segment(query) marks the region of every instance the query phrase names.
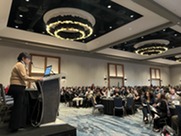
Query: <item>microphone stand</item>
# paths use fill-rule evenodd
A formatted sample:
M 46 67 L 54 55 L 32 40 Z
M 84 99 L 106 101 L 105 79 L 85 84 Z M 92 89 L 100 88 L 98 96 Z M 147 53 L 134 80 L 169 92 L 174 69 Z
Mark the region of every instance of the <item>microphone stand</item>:
M 51 72 L 53 75 L 56 75 L 52 69 Z

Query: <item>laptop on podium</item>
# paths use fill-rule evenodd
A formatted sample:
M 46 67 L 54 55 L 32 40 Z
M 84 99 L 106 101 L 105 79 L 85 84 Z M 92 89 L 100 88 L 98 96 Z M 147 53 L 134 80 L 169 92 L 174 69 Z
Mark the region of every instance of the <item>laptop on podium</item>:
M 50 75 L 52 71 L 52 65 L 48 65 L 50 66 L 47 66 L 44 73 L 44 77 L 50 76 Z

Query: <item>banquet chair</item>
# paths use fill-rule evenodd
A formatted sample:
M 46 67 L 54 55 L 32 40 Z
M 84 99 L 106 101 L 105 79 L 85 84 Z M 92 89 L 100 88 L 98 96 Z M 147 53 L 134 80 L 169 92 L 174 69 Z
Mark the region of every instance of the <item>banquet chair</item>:
M 176 125 L 176 135 L 179 136 L 181 135 L 181 106 L 179 105 L 174 106 L 176 107 L 177 115 L 174 115 L 178 117 L 175 119 L 179 120 L 177 122 L 179 123 L 174 125 Z M 172 124 L 172 126 L 173 126 L 173 125 Z
M 0 123 L 2 126 L 8 122 L 9 122 L 10 117 L 12 109 L 13 103 L 13 98 L 10 96 L 5 95 L 5 91 L 2 84 L 0 84 L 0 96 L 1 100 L 0 103 L 1 101 L 0 106 Z
M 113 115 L 115 115 L 116 110 L 118 110 L 122 112 L 122 114 L 120 115 L 124 116 L 125 115 L 125 111 L 122 99 L 121 97 L 115 97 L 114 100 L 114 106 L 113 111 Z
M 135 112 L 135 108 L 134 101 L 133 97 L 128 97 L 126 101 L 126 113 L 129 114 L 127 113 L 134 114 Z
M 13 98 L 10 96 L 5 94 L 5 91 L 2 84 L 0 84 L 0 89 L 2 101 L 3 104 L 7 106 L 11 106 L 13 103 Z
M 151 111 L 152 107 L 149 103 L 147 103 L 148 113 L 148 123 L 150 124 L 150 128 L 153 124 L 154 119 L 153 118 L 154 114 L 152 110 Z
M 100 104 L 96 104 L 96 103 L 93 97 L 92 96 L 91 100 L 93 108 L 92 110 L 92 114 L 94 114 L 95 110 L 98 110 L 101 114 L 104 113 L 104 105 Z

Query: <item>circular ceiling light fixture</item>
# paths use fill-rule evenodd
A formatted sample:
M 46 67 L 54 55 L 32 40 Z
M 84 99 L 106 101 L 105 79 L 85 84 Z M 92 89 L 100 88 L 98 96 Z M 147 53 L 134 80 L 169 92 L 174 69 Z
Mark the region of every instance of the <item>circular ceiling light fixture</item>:
M 167 45 L 170 43 L 168 40 L 156 39 L 154 40 L 149 40 L 138 43 L 134 45 L 135 50 L 136 48 L 135 53 L 137 54 L 145 56 L 156 55 L 161 54 L 167 51 L 168 49 Z
M 181 55 L 177 55 L 175 56 L 176 62 L 181 62 Z
M 80 40 L 85 39 L 92 35 L 93 31 L 93 27 L 95 24 L 95 18 L 89 13 L 85 11 L 79 9 L 73 8 L 56 8 L 58 9 L 49 10 L 51 11 L 46 12 L 43 18 L 46 25 L 46 29 L 47 33 L 57 38 L 68 40 Z
M 180 62 L 181 64 L 181 58 L 179 58 L 175 60 L 177 61 L 175 62 Z

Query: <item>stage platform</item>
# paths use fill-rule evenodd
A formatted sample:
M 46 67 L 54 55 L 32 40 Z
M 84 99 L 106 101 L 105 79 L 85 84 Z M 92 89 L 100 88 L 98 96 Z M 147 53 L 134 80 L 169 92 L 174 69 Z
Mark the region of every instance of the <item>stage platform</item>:
M 13 133 L 9 132 L 7 126 L 1 127 L 0 130 L 0 136 L 76 136 L 76 128 L 68 124 L 63 123 L 65 122 L 58 121 L 62 123 L 57 123 L 57 120 L 56 123 L 53 123 L 45 124 L 41 126 L 36 128 L 31 126 L 28 127 L 22 130 L 20 130 L 16 132 Z

